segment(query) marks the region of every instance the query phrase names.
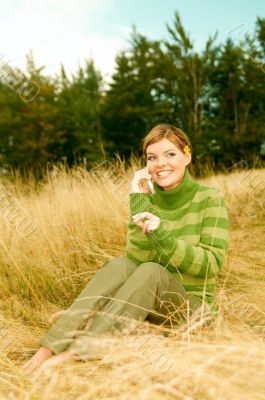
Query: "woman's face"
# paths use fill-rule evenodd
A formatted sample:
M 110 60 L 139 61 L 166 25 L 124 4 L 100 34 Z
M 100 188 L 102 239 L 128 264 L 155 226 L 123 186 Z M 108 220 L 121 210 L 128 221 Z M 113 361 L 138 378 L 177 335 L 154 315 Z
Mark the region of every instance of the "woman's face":
M 160 141 L 149 145 L 146 150 L 147 164 L 149 172 L 152 176 L 153 181 L 156 183 L 166 191 L 168 191 L 176 187 L 181 181 L 183 177 L 185 171 L 185 167 L 190 163 L 191 159 L 191 154 L 185 154 L 173 143 L 165 138 Z

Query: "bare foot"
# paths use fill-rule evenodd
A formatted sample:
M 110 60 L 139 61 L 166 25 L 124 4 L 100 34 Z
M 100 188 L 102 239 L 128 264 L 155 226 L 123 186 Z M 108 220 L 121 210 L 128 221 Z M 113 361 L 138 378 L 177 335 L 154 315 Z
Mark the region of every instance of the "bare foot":
M 41 368 L 41 370 L 47 369 L 54 366 L 61 364 L 70 360 L 77 360 L 80 358 L 77 356 L 72 352 L 68 350 L 63 352 L 62 352 L 45 361 L 42 365 Z
M 54 355 L 53 351 L 45 347 L 41 347 L 33 356 L 32 358 L 22 365 L 22 369 L 24 370 L 25 374 L 29 374 L 33 372 L 36 368 L 38 368 L 46 361 Z

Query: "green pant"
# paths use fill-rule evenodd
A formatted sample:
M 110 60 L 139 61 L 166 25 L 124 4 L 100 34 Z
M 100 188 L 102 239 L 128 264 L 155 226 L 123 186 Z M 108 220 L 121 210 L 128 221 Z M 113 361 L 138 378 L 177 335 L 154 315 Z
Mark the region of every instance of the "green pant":
M 174 314 L 173 319 L 182 321 L 202 304 L 198 298 L 187 293 L 179 281 L 168 271 L 159 264 L 154 262 L 147 262 L 138 266 L 126 257 L 114 257 L 104 263 L 100 270 L 93 277 L 67 311 L 62 314 L 54 325 L 41 340 L 41 344 L 57 353 L 70 349 L 74 351 L 77 330 L 90 320 L 90 325 L 83 330 L 89 335 L 95 335 L 116 330 L 117 331 L 130 330 L 132 325 L 128 322 L 148 320 L 152 323 L 159 324 L 170 324 L 168 315 Z

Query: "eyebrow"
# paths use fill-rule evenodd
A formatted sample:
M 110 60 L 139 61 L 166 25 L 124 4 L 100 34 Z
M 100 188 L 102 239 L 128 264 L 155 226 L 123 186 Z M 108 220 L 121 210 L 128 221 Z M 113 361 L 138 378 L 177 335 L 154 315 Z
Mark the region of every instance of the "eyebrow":
M 164 153 L 171 151 L 176 151 L 176 149 L 169 149 L 163 152 Z M 156 153 L 148 152 L 147 151 L 147 155 L 150 154 L 154 154 Z

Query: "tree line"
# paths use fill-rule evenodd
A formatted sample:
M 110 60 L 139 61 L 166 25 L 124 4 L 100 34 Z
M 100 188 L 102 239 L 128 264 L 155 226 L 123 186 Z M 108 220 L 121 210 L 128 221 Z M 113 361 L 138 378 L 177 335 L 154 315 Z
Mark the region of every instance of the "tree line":
M 60 73 L 54 77 L 43 75 L 44 66 L 36 67 L 32 53 L 27 54 L 27 68 L 24 72 L 0 61 L 0 167 L 3 172 L 18 168 L 23 171 L 36 170 L 60 161 L 70 166 L 84 162 L 89 168 L 93 163 L 112 158 L 118 154 L 127 160 L 132 154 L 141 155 L 142 138 L 154 125 L 163 122 L 172 124 L 183 129 L 192 138 L 194 162 L 210 162 L 217 170 L 224 166 L 228 167 L 243 160 L 251 165 L 255 159 L 265 157 L 265 19 L 257 17 L 254 32 L 250 33 L 243 26 L 233 29 L 225 43 L 216 44 L 217 34 L 210 36 L 201 51 L 196 51 L 192 40 L 185 30 L 178 13 L 175 13 L 172 23 L 167 25 L 169 40 L 151 40 L 133 29 L 127 49 L 116 55 L 116 65 L 110 83 L 106 84 L 101 74 L 95 67 L 93 60 L 87 60 L 84 67 L 79 66 L 78 71 L 69 78 L 62 64 Z

